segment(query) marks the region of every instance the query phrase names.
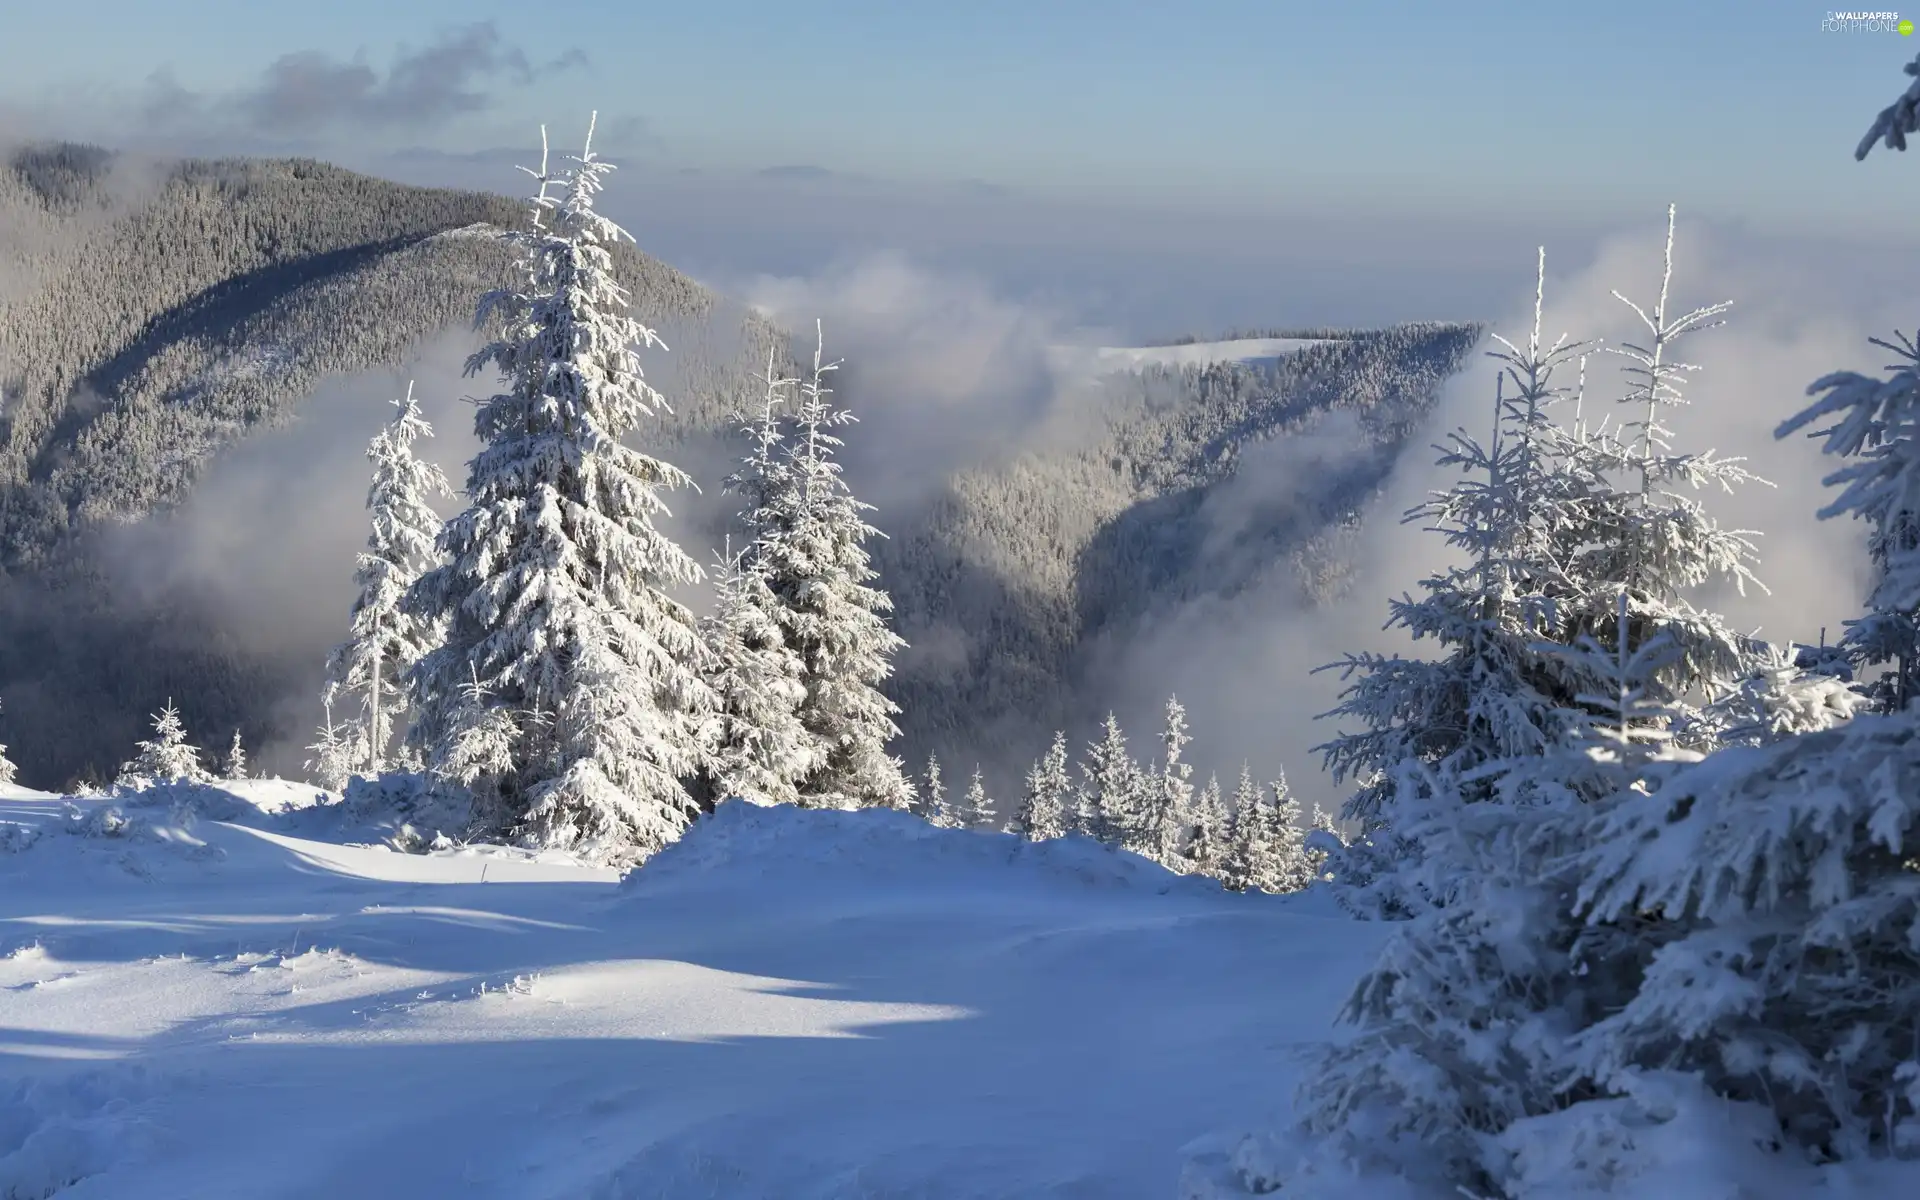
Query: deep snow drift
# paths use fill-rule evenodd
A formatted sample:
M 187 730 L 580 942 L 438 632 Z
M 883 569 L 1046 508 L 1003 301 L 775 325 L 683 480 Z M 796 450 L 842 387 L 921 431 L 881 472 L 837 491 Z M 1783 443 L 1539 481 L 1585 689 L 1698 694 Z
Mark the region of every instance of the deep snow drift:
M 5 792 L 0 804 L 0 1196 L 121 1197 L 1071 1197 L 1169 1200 L 1196 1136 L 1278 1120 L 1294 1077 L 1293 1046 L 1318 1038 L 1379 937 L 1315 897 L 1238 896 L 1079 839 L 1033 845 L 1006 835 L 938 831 L 905 814 L 807 812 L 730 804 L 625 882 L 554 856 L 456 850 L 418 856 L 341 843 L 309 787 L 249 782 L 193 811 Z

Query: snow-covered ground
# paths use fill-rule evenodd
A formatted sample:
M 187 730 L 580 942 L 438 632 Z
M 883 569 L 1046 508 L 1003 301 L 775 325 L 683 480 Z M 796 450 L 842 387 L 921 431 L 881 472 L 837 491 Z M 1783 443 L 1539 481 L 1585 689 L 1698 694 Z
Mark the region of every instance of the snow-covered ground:
M 1228 361 L 1251 362 L 1278 358 L 1321 343 L 1326 339 L 1276 338 L 1249 338 L 1173 345 L 1130 347 L 1083 347 L 1061 346 L 1053 348 L 1056 366 L 1065 373 L 1100 375 L 1121 371 L 1137 370 L 1150 365 L 1175 366 L 1200 365 Z
M 1237 896 L 1077 839 L 1032 846 L 1009 836 L 937 831 L 904 814 L 805 812 L 730 804 L 625 882 L 558 857 L 460 850 L 417 856 L 343 843 L 308 787 L 254 782 L 201 812 L 126 808 L 118 831 L 103 802 L 0 792 L 0 1196 L 19 1197 L 867 1197 L 1173 1197 L 1190 1140 L 1278 1117 L 1292 1083 L 1294 1045 L 1318 1038 L 1379 937 L 1314 897 Z

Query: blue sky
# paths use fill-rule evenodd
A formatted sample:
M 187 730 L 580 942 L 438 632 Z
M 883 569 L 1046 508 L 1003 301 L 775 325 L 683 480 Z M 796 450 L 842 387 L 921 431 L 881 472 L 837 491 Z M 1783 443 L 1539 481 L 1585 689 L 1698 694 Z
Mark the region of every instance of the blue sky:
M 602 112 L 603 148 L 627 167 L 607 202 L 653 252 L 735 291 L 762 273 L 816 274 L 848 256 L 892 250 L 1135 335 L 1278 322 L 1350 324 L 1484 315 L 1523 289 L 1538 241 L 1571 265 L 1610 234 L 1659 224 L 1666 205 L 1757 239 L 1805 239 L 1920 255 L 1920 162 L 1884 152 L 1856 164 L 1851 151 L 1875 112 L 1898 95 L 1920 36 L 1822 32 L 1823 7 L 1791 0 L 1616 0 L 1588 7 L 1489 0 L 1361 5 L 1189 0 L 1181 5 L 1091 1 L 711 0 L 674 5 L 576 0 L 494 10 L 440 0 L 341 0 L 297 6 L 223 0 L 14 5 L 0 47 L 0 134 L 59 135 L 169 152 L 303 152 L 412 181 L 513 190 L 544 120 L 571 146 L 591 108 Z M 824 187 L 753 176 L 786 165 L 838 172 Z
M 727 167 L 807 163 L 887 178 L 979 180 L 1024 189 L 1177 199 L 1191 205 L 1356 204 L 1391 212 L 1426 209 L 1613 216 L 1675 199 L 1695 211 L 1808 228 L 1839 222 L 1888 231 L 1910 210 L 1920 175 L 1881 164 L 1870 187 L 1848 154 L 1865 121 L 1899 89 L 1898 65 L 1917 48 L 1894 35 L 1822 34 L 1817 4 L 1699 0 L 1680 5 L 1621 0 L 1583 7 L 1502 2 L 1346 5 L 1192 0 L 1180 6 L 1069 0 L 944 3 L 724 0 L 672 5 L 560 0 L 490 14 L 443 0 L 266 6 L 234 0 L 97 0 L 85 5 L 18 5 L 0 50 L 0 94 L 17 103 L 127 89 L 164 67 L 186 88 L 216 93 L 247 88 L 276 56 L 306 49 L 384 69 L 401 46 L 423 47 L 448 30 L 483 18 L 537 64 L 579 48 L 589 63 L 524 86 L 501 86 L 487 113 L 408 134 L 454 151 L 517 136 L 544 117 L 558 123 L 589 107 L 646 121 L 651 153 L 682 164 Z M 399 130 L 334 134 L 391 140 Z

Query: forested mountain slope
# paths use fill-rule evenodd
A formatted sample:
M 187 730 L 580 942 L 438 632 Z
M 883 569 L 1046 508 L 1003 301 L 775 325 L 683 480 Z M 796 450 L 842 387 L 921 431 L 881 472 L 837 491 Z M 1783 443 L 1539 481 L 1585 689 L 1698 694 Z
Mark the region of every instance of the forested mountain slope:
M 984 757 L 1011 768 L 1037 758 L 1053 728 L 1086 730 L 1102 715 L 1101 662 L 1143 618 L 1204 594 L 1229 594 L 1254 586 L 1285 589 L 1308 604 L 1337 593 L 1344 564 L 1342 540 L 1451 375 L 1460 368 L 1481 332 L 1468 324 L 1423 324 L 1336 336 L 1282 357 L 1251 363 L 1150 367 L 1105 377 L 1102 430 L 1074 447 L 1026 455 L 989 469 L 957 473 L 928 513 L 876 549 L 910 647 L 893 688 L 910 746 L 961 763 Z
M 506 280 L 508 257 L 487 231 L 525 219 L 522 200 L 402 186 L 310 161 L 246 160 L 174 163 L 137 177 L 103 151 L 55 146 L 19 153 L 0 176 L 0 388 L 5 396 L 0 458 L 0 630 L 0 732 L 29 782 L 48 786 L 110 773 L 144 731 L 146 715 L 170 697 L 209 741 L 238 726 L 252 745 L 295 734 L 287 703 L 318 675 L 309 645 L 263 653 L 187 602 L 130 604 L 113 592 L 94 558 L 94 531 L 178 504 L 222 447 L 287 422 L 325 376 L 402 363 L 428 336 L 468 325 L 479 292 Z M 1269 361 L 1148 367 L 1107 376 L 1079 434 L 952 475 L 928 505 L 875 517 L 891 537 L 875 549 L 910 643 L 891 691 L 905 709 L 903 753 L 917 759 L 934 747 L 971 762 L 991 734 L 1008 763 L 1036 754 L 1049 729 L 1084 724 L 1089 657 L 1157 607 L 1207 592 L 1270 585 L 1323 593 L 1339 576 L 1339 535 L 1479 334 L 1471 325 L 1426 325 L 1324 338 Z M 729 406 L 760 391 L 755 382 L 780 334 L 770 323 L 630 248 L 617 257 L 638 314 L 670 337 L 671 440 L 724 437 Z M 1271 447 L 1331 423 L 1350 446 L 1310 463 L 1271 455 Z M 1298 477 L 1248 489 L 1240 467 Z M 1218 501 L 1232 487 L 1236 512 L 1223 524 Z
M 0 285 L 0 389 L 5 398 L 0 460 L 0 563 L 9 575 L 0 604 L 0 690 L 7 732 L 27 778 L 58 785 L 78 773 L 110 773 L 147 722 L 145 713 L 172 695 L 198 729 L 240 729 L 254 743 L 272 737 L 270 710 L 305 664 L 261 659 L 188 605 L 131 607 L 109 594 L 88 534 L 104 523 L 134 519 L 180 501 L 219 449 L 256 431 L 284 425 L 324 376 L 400 362 L 427 335 L 469 324 L 480 292 L 508 281 L 509 255 L 487 230 L 525 220 L 526 203 L 493 195 L 404 187 L 312 161 L 186 161 L 139 175 L 100 150 L 59 145 L 21 151 L 0 172 L 0 243 L 9 251 Z M 626 246 L 616 260 L 637 307 L 671 335 L 696 329 L 716 336 L 674 340 L 675 427 L 710 427 L 763 364 L 774 327 Z

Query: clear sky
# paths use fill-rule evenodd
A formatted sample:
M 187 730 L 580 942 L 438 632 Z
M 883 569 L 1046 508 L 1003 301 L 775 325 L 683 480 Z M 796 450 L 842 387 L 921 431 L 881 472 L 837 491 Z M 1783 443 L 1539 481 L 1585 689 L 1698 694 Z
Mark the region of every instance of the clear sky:
M 705 0 L 671 5 L 627 0 L 551 0 L 494 11 L 448 0 L 337 0 L 296 6 L 237 0 L 95 0 L 82 4 L 10 4 L 0 45 L 0 100 L 35 128 L 64 121 L 112 130 L 112 108 L 151 104 L 149 77 L 163 70 L 180 89 L 218 100 L 257 91 L 271 62 L 306 50 L 337 66 L 361 59 L 377 76 L 475 21 L 492 21 L 500 50 L 518 50 L 535 69 L 583 51 L 586 62 L 521 78 L 499 71 L 463 77 L 484 106 L 447 120 L 340 122 L 307 130 L 314 138 L 463 150 L 526 140 L 540 119 L 563 125 L 595 106 L 663 162 L 712 167 L 811 165 L 886 179 L 978 181 L 1035 192 L 1070 190 L 1207 207 L 1359 206 L 1394 215 L 1436 211 L 1610 219 L 1679 201 L 1687 210 L 1770 225 L 1896 233 L 1912 220 L 1920 171 L 1851 162 L 1850 151 L 1873 112 L 1894 98 L 1920 36 L 1822 32 L 1823 6 L 1791 0 L 1613 0 L 1591 5 L 1470 0 L 1447 3 L 1300 4 L 1289 0 L 1183 0 L 1182 4 L 1081 0 L 812 0 Z

